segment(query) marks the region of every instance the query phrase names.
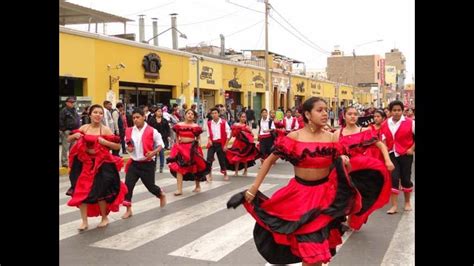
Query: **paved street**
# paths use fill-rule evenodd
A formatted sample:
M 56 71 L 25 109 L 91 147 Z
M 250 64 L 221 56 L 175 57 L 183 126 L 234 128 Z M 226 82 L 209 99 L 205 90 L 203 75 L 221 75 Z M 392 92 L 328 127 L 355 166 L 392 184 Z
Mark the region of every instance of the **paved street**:
M 230 181 L 224 182 L 216 161 L 214 165 L 214 180 L 211 184 L 202 182 L 202 192 L 198 193 L 191 192 L 194 186 L 193 182 L 185 182 L 184 195 L 179 197 L 172 195 L 176 188 L 176 182 L 167 169 L 162 174 L 156 173 L 156 183 L 166 190 L 168 204 L 164 209 L 159 209 L 159 201 L 145 189 L 140 180 L 136 185 L 134 195 L 134 216 L 127 220 L 119 219 L 126 208 L 122 207 L 120 213 L 114 213 L 109 216 L 111 223 L 104 229 L 95 229 L 101 218 L 89 218 L 89 231 L 78 233 L 77 228 L 80 224 L 80 215 L 78 209 L 66 206 L 67 197 L 64 193 L 70 184 L 67 176 L 60 176 L 60 265 L 255 265 L 267 265 L 256 249 L 252 237 L 254 221 L 243 207 L 228 210 L 225 205 L 230 196 L 249 187 L 258 171 L 258 165 L 250 168 L 248 177 L 231 177 Z M 395 215 L 385 215 L 388 205 L 371 216 L 367 224 L 358 232 L 346 233 L 344 243 L 330 264 L 335 265 L 414 265 L 414 212 L 400 212 Z M 268 196 L 288 182 L 293 170 L 289 163 L 279 160 L 271 170 L 260 189 Z M 403 206 L 403 197 L 400 197 L 400 206 Z

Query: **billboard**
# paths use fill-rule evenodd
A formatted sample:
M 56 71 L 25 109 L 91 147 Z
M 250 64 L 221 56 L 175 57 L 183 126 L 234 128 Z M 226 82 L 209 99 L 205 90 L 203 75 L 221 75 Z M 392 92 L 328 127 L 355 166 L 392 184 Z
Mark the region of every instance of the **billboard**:
M 397 67 L 393 66 L 386 65 L 385 68 L 385 80 L 386 84 L 391 84 L 396 85 L 396 77 L 397 75 L 396 68 Z

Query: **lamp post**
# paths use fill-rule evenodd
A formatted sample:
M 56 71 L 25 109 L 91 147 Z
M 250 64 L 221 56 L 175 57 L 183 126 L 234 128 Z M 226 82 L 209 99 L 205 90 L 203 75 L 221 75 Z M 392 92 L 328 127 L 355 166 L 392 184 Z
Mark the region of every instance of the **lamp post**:
M 377 39 L 379 40 L 375 40 L 367 42 L 362 43 L 354 46 L 352 53 L 353 55 L 353 71 L 352 80 L 352 84 L 354 87 L 359 85 L 358 84 L 356 79 L 355 66 L 356 57 L 356 53 L 355 49 L 365 45 L 377 42 L 381 42 L 384 40 L 382 39 Z M 380 91 L 380 87 L 383 85 L 381 84 L 380 83 L 379 89 Z
M 126 64 L 120 63 L 113 67 L 109 64 L 107 65 L 107 69 L 109 72 L 109 91 L 106 94 L 106 99 L 112 102 L 115 107 L 116 99 L 115 94 L 113 91 L 113 84 L 118 82 L 120 80 L 120 76 L 112 76 L 110 73 L 111 70 L 114 69 L 116 70 L 123 69 L 127 66 L 124 65 Z
M 202 123 L 202 107 L 200 101 L 200 86 L 199 81 L 200 83 L 199 66 L 199 62 L 205 60 L 201 57 L 199 57 L 195 55 L 193 55 L 190 59 L 190 60 L 193 65 L 196 64 L 196 84 L 197 96 L 196 101 L 198 109 L 198 124 L 201 125 Z
M 166 32 L 172 29 L 173 29 L 180 33 L 179 37 L 186 39 L 187 39 L 187 36 L 174 27 L 171 27 L 167 29 L 156 35 L 149 39 L 145 41 L 144 42 L 144 43 L 148 43 L 152 40 L 156 38 Z

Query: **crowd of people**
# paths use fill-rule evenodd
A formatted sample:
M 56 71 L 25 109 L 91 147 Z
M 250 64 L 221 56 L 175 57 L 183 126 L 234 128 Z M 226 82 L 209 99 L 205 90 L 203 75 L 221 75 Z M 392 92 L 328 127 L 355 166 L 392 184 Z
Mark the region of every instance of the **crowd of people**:
M 335 114 L 322 98 L 310 97 L 300 108 L 277 111 L 260 109 L 260 119 L 256 119 L 254 110 L 245 107 L 240 113 L 232 115 L 223 105 L 217 105 L 209 110 L 207 122 L 201 127 L 197 122 L 198 114 L 194 104 L 188 109 L 185 103 L 180 110 L 176 104 L 168 112 L 167 107 L 145 106 L 133 110 L 131 114 L 126 112 L 122 103 L 117 103 L 115 110 L 110 102 L 104 100 L 103 105 L 93 105 L 80 117 L 72 111 L 75 99 L 70 97 L 60 115 L 60 130 L 64 137 L 63 158 L 69 149 L 65 142 L 72 144 L 68 159 L 61 162 L 69 167 L 71 187 L 66 193 L 72 197 L 67 204 L 80 209 L 82 223 L 77 230 L 88 229 L 87 217 L 102 216 L 100 227 L 107 227 L 109 211 L 118 212 L 120 204 L 127 207 L 122 219 L 131 218 L 133 190 L 139 178 L 149 191 L 158 199 L 160 207 L 166 207 L 166 197 L 161 188 L 155 184 L 155 171 L 158 165 L 161 174 L 165 163 L 165 149 L 170 150 L 166 163 L 177 182 L 176 198 L 183 194 L 183 181 L 195 182 L 194 194 L 201 191 L 200 182 L 212 182 L 212 165 L 216 155 L 224 181 L 230 181 L 228 170 L 234 171 L 236 177 L 243 168 L 243 176 L 247 175 L 249 168 L 255 166 L 257 159 L 261 161 L 257 175 L 249 189 L 235 195 L 227 203 L 228 209 L 242 204 L 255 220 L 254 240 L 261 255 L 271 264 L 285 264 L 301 262 L 305 265 L 319 265 L 330 261 L 346 230 L 358 230 L 368 221 L 370 214 L 390 202 L 392 206 L 386 213 L 392 215 L 398 212 L 398 193 L 403 190 L 405 198 L 404 211 L 411 211 L 410 194 L 413 190 L 411 171 L 415 146 L 414 137 L 414 109 L 406 108 L 401 101 L 392 101 L 386 110 L 371 108 L 362 113 L 355 107 L 344 107 L 338 115 L 341 127 L 334 128 Z M 294 177 L 270 197 L 260 192 L 259 188 L 272 166 L 279 158 L 294 165 Z M 125 183 L 121 182 L 119 174 L 124 162 L 118 150 L 131 155 L 125 167 Z M 367 127 L 360 123 L 363 117 L 371 117 Z M 203 153 L 201 144 L 206 144 L 207 156 Z M 256 139 L 253 132 L 254 127 L 257 131 Z

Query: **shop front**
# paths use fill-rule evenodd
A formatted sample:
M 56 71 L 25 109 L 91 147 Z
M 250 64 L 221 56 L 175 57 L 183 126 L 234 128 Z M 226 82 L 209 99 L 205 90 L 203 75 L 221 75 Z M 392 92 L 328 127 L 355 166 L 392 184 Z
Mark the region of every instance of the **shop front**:
M 244 96 L 248 96 L 246 94 L 249 90 L 250 83 L 248 79 L 248 69 L 232 65 L 223 65 L 222 83 L 225 90 L 224 95 L 226 108 L 231 111 L 232 114 L 235 118 L 242 111 L 243 107 L 248 106 L 249 99 Z
M 274 72 L 272 73 L 273 85 L 273 110 L 276 110 L 281 107 L 285 110 L 288 108 L 287 101 L 288 103 L 288 93 L 289 81 L 289 77 L 283 74 Z
M 154 105 L 161 106 L 167 106 L 170 110 L 171 104 L 173 86 L 160 85 L 154 84 L 148 84 L 128 82 L 120 82 L 119 87 L 119 99 L 125 106 L 126 110 L 133 110 L 133 108 L 146 105 L 150 106 Z
M 103 104 L 103 100 L 109 100 L 114 105 L 121 100 L 129 109 L 137 106 L 149 104 L 154 105 L 169 105 L 173 99 L 191 100 L 190 88 L 186 85 L 189 79 L 189 56 L 179 51 L 173 51 L 141 43 L 60 27 L 60 94 L 69 94 L 74 90 L 74 95 L 90 97 L 92 104 Z
M 345 85 L 340 85 L 339 88 L 339 93 L 338 97 L 341 106 L 343 105 L 347 107 L 347 106 L 351 106 L 354 102 L 353 101 L 354 97 L 353 96 L 353 89 L 351 86 Z
M 295 107 L 296 109 L 301 108 L 306 97 L 305 98 L 307 91 L 307 79 L 303 77 L 299 76 L 292 76 L 291 81 L 292 101 L 289 107 L 290 108 L 291 108 Z
M 229 91 L 225 91 L 225 105 L 227 109 L 228 110 L 229 110 L 234 117 L 239 113 L 241 112 L 243 107 L 242 102 L 242 92 L 236 91 L 231 91 L 227 90 Z

